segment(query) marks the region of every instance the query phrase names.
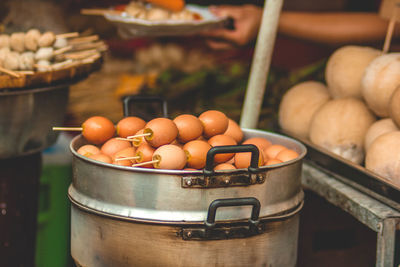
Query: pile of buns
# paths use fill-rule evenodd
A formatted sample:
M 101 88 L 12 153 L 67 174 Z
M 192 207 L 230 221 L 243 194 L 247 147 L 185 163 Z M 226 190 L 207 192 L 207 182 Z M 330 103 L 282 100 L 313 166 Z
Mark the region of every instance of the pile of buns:
M 325 71 L 326 84 L 314 81 L 307 81 L 294 86 L 285 93 L 280 104 L 279 115 L 280 127 L 286 132 L 295 136 L 308 139 L 313 143 L 326 149 L 356 164 L 364 164 L 366 168 L 400 186 L 400 53 L 392 53 L 384 54 L 379 50 L 370 47 L 352 46 L 345 46 L 335 51 L 329 58 Z

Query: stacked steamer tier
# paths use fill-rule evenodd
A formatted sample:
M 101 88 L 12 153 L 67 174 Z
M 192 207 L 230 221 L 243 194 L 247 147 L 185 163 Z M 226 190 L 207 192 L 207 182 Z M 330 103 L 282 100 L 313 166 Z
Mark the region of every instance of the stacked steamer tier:
M 100 65 L 101 53 L 105 48 L 104 43 L 94 38 L 84 40 L 77 33 L 56 35 L 50 32 L 42 33 L 36 30 L 31 30 L 25 33 L 1 34 L 0 39 L 0 164 L 1 173 L 0 178 L 0 255 L 3 266 L 34 266 L 35 242 L 39 185 L 39 178 L 41 174 L 41 151 L 50 146 L 56 141 L 57 134 L 50 130 L 52 126 L 63 124 L 68 99 L 69 85 L 84 78 Z M 84 46 L 91 47 L 91 52 L 85 52 Z
M 88 142 L 81 136 L 76 137 L 71 143 L 70 149 L 73 155 L 73 180 L 68 193 L 72 203 L 71 218 L 71 254 L 78 266 L 214 266 L 218 265 L 231 266 L 296 266 L 299 215 L 303 202 L 303 193 L 300 180 L 302 160 L 307 151 L 302 144 L 292 139 L 279 135 L 257 130 L 244 129 L 244 138 L 260 137 L 268 139 L 271 143 L 283 145 L 297 152 L 299 156 L 295 159 L 275 165 L 258 167 L 256 158 L 249 168 L 213 171 L 215 153 L 233 152 L 217 149 L 207 154 L 207 164 L 204 170 L 172 170 L 122 166 L 97 161 L 79 154 L 77 150 Z M 239 145 L 229 149 L 241 150 L 244 145 Z M 252 152 L 254 157 L 259 154 L 257 149 Z

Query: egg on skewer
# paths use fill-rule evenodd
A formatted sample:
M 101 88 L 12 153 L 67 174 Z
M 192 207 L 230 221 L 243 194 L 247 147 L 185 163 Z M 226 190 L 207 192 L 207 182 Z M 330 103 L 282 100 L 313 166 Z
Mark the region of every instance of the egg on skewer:
M 184 114 L 176 117 L 173 121 L 176 125 L 178 129 L 178 137 L 177 137 L 180 142 L 185 143 L 196 139 L 202 135 L 203 131 L 203 126 L 200 120 L 196 117 L 192 115 L 188 114 Z
M 227 130 L 229 123 L 227 116 L 223 113 L 219 111 L 215 110 L 209 110 L 204 112 L 198 117 L 199 119 L 202 123 L 204 128 L 203 133 L 204 137 L 209 138 L 215 135 L 222 134 Z
M 150 145 L 154 147 L 159 147 L 163 145 L 169 144 L 177 138 L 178 132 L 178 128 L 172 120 L 165 118 L 157 118 L 152 120 L 147 123 L 144 130 L 144 134 L 148 134 L 144 137 Z
M 26 49 L 32 51 L 36 51 L 38 48 L 38 42 L 41 35 L 40 31 L 36 29 L 31 29 L 25 34 L 24 39 L 24 45 Z
M 128 136 L 132 136 L 136 134 L 137 132 L 145 127 L 146 123 L 144 120 L 138 117 L 130 116 L 132 117 L 126 117 L 122 119 L 117 123 L 116 128 L 117 133 L 120 137 L 127 138 Z
M 198 169 L 202 169 L 205 167 L 206 163 L 206 159 L 208 151 L 211 149 L 211 145 L 208 142 L 200 140 L 194 140 L 187 143 L 183 146 L 183 150 L 185 151 L 187 158 L 187 166 L 191 168 Z

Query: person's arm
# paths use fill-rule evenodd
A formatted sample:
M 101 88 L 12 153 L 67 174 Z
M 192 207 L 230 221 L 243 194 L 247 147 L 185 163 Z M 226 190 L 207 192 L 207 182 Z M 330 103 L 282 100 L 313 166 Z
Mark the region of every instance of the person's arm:
M 286 11 L 281 13 L 278 30 L 281 34 L 320 43 L 332 44 L 333 45 L 351 43 L 364 43 L 382 41 L 384 40 L 388 24 L 388 21 L 381 19 L 377 13 L 320 13 L 298 12 L 290 12 Z M 394 34 L 398 36 L 400 32 L 398 28 Z

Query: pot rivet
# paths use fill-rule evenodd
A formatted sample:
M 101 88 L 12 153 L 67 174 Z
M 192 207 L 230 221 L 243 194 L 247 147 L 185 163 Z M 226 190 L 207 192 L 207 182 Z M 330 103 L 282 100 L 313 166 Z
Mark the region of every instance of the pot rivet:
M 225 230 L 225 234 L 228 236 L 230 233 L 230 231 L 229 230 Z
M 228 180 L 227 178 L 224 182 L 226 183 L 224 184 L 229 184 L 230 182 L 229 178 Z
M 186 235 L 189 239 L 192 235 L 192 232 L 190 231 L 189 230 L 186 234 Z
M 262 228 L 262 225 L 258 225 L 258 230 L 260 231 L 264 230 Z
M 192 184 L 192 180 L 190 179 L 188 180 L 186 180 L 186 185 L 191 186 Z

